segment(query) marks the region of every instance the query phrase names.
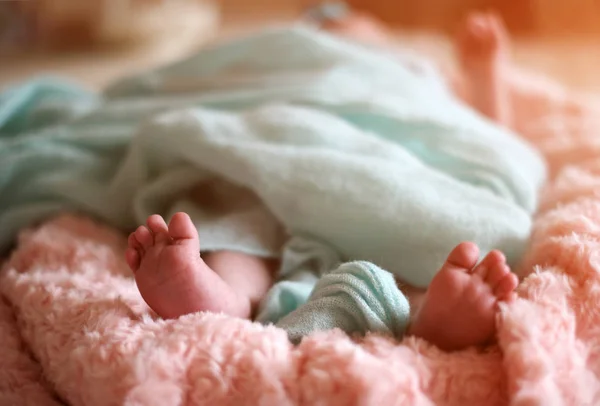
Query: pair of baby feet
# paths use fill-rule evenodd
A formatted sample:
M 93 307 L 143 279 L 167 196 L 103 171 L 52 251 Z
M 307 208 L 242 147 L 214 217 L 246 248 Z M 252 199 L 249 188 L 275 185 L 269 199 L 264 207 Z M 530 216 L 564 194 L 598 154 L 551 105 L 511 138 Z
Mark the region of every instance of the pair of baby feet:
M 126 260 L 134 273 L 137 285 L 143 298 L 156 313 L 165 318 L 175 318 L 192 312 L 207 311 L 237 315 L 235 293 L 200 257 L 200 245 L 197 231 L 187 213 L 176 213 L 168 224 L 158 215 L 149 216 L 146 226 L 141 226 L 129 236 Z M 495 337 L 498 303 L 513 299 L 518 280 L 506 264 L 504 254 L 493 250 L 479 263 L 479 249 L 474 243 L 464 242 L 455 247 L 429 286 L 423 302 L 408 332 L 425 339 L 443 349 L 454 350 L 486 343 Z
M 221 312 L 237 316 L 249 314 L 247 300 L 241 299 L 223 279 L 201 259 L 197 230 L 186 213 L 177 213 L 168 225 L 159 215 L 148 217 L 147 226 L 141 226 L 129 236 L 129 246 L 126 253 L 127 262 L 135 274 L 136 282 L 143 298 L 156 313 L 165 318 L 174 318 L 197 311 Z M 443 349 L 454 350 L 485 343 L 495 338 L 496 318 L 499 303 L 513 300 L 518 280 L 508 267 L 503 254 L 493 250 L 479 262 L 479 250 L 476 244 L 465 242 L 453 249 L 431 283 L 407 333 L 421 337 Z M 469 16 L 457 40 L 459 58 L 463 69 L 470 82 L 462 89 L 468 102 L 482 113 L 505 125 L 510 118 L 507 109 L 508 104 L 500 90 L 500 79 L 507 51 L 507 35 L 500 20 L 492 14 L 475 13 Z M 381 42 L 384 35 L 375 36 L 372 23 L 370 30 L 358 29 L 363 37 L 371 35 L 374 42 Z M 347 30 L 351 33 L 354 21 Z

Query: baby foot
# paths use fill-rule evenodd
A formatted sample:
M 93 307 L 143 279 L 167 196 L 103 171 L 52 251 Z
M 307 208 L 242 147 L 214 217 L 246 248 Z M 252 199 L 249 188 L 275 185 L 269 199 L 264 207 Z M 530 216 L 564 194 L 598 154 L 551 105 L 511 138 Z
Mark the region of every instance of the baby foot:
M 506 264 L 504 255 L 498 251 L 492 251 L 477 265 L 479 254 L 478 247 L 472 243 L 462 243 L 451 252 L 446 262 L 431 282 L 422 305 L 418 312 L 414 322 L 409 329 L 409 333 L 423 338 L 444 350 L 456 350 L 475 345 L 485 344 L 494 338 L 496 330 L 496 317 L 499 302 L 513 300 L 515 296 L 514 290 L 519 281 Z
M 508 54 L 508 34 L 499 17 L 492 13 L 471 13 L 467 18 L 456 39 L 458 54 L 460 61 L 464 67 L 470 67 L 476 64 L 480 65 L 484 63 L 488 64 L 497 62 Z
M 457 52 L 466 82 L 469 102 L 483 114 L 506 125 L 510 118 L 508 111 L 509 107 L 508 92 L 502 81 L 502 75 L 508 64 L 508 35 L 499 17 L 491 13 L 474 13 L 469 15 L 463 27 L 456 38 Z
M 177 213 L 173 217 L 168 226 L 160 215 L 152 215 L 147 220 L 147 227 L 141 226 L 129 236 L 126 254 L 126 261 L 134 273 L 138 288 L 146 303 L 159 315 L 164 318 L 176 318 L 182 315 L 200 311 L 221 312 L 240 317 L 248 317 L 250 311 L 249 304 L 239 299 L 229 286 L 211 269 L 203 261 L 200 256 L 200 248 L 197 230 L 188 215 L 184 213 Z

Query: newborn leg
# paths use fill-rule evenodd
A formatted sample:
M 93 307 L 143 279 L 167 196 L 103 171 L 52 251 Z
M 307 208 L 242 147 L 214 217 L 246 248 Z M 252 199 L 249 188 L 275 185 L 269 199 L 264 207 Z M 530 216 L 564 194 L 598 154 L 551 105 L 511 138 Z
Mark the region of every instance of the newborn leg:
M 502 78 L 505 70 L 509 68 L 507 61 L 508 57 L 508 36 L 499 18 L 493 14 L 475 13 L 469 16 L 456 41 L 457 47 L 457 52 L 462 68 L 466 95 L 467 99 L 475 109 L 479 110 L 482 114 L 506 126 L 511 126 L 512 117 L 510 95 L 508 87 L 503 83 Z
M 126 260 L 135 275 L 136 282 L 142 296 L 149 306 L 160 316 L 166 318 L 175 318 L 190 313 L 201 311 L 220 312 L 242 318 L 250 318 L 255 307 L 271 285 L 274 265 L 265 260 L 249 255 L 235 252 L 223 251 L 211 253 L 203 260 L 200 256 L 200 247 L 197 231 L 190 218 L 184 213 L 176 213 L 168 226 L 159 215 L 150 216 L 147 221 L 147 227 L 141 226 L 129 236 L 129 246 L 126 252 Z
M 518 278 L 509 270 L 502 253 L 493 250 L 476 266 L 480 252 L 474 243 L 462 243 L 451 252 L 446 262 L 430 284 L 422 304 L 413 322 L 409 328 L 408 333 L 423 338 L 445 350 L 456 350 L 475 345 L 485 344 L 494 338 L 496 330 L 496 317 L 499 302 L 512 300 L 515 295 L 514 290 L 518 283 Z

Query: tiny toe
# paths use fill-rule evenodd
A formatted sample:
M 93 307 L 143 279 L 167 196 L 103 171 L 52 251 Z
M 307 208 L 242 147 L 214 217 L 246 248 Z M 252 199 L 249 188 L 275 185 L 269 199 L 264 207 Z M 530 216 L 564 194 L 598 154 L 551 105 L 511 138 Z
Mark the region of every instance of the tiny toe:
M 514 273 L 508 273 L 500 280 L 494 290 L 494 295 L 500 299 L 504 299 L 508 297 L 516 288 L 518 284 L 518 279 Z
M 504 263 L 497 266 L 493 266 L 488 272 L 486 276 L 485 281 L 492 289 L 496 289 L 495 288 L 498 284 L 506 275 L 510 273 L 510 268 Z
M 141 245 L 135 236 L 135 232 L 132 232 L 128 237 L 128 245 L 129 247 L 134 249 L 139 250 L 143 249 Z
M 189 216 L 186 213 L 180 212 L 174 215 L 170 221 L 168 228 L 170 237 L 176 240 L 181 240 L 198 239 L 198 234 L 197 230 Z
M 486 23 L 486 19 L 484 15 L 480 14 L 477 14 L 470 17 L 469 22 L 469 26 L 471 33 L 472 34 L 477 36 L 481 35 L 482 31 L 485 27 Z
M 139 226 L 136 230 L 134 234 L 135 239 L 137 240 L 144 250 L 146 250 L 152 246 L 154 242 L 154 241 L 153 237 L 150 231 L 144 226 Z
M 497 250 L 493 250 L 487 254 L 485 258 L 473 269 L 473 274 L 478 276 L 485 280 L 491 270 L 497 267 L 502 267 L 505 263 L 506 259 L 503 253 Z
M 477 245 L 473 243 L 469 242 L 463 242 L 454 248 L 448 256 L 446 262 L 450 266 L 463 269 L 467 271 L 474 267 L 479 257 L 479 249 Z
M 130 247 L 126 250 L 125 254 L 125 258 L 128 265 L 133 272 L 137 271 L 139 267 L 140 263 L 140 256 L 136 249 Z
M 492 27 L 497 31 L 500 31 L 503 27 L 503 21 L 500 15 L 494 11 L 489 11 L 486 13 L 487 21 L 488 19 L 488 24 Z
M 154 214 L 147 218 L 147 223 L 148 227 L 152 233 L 154 237 L 154 243 L 167 241 L 170 239 L 169 234 L 168 228 L 166 223 L 162 216 Z

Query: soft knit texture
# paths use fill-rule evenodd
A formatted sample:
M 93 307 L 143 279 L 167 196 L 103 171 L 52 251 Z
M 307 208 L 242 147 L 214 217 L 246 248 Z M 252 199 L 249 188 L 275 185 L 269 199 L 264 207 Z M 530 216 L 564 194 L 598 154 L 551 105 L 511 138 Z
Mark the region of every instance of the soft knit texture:
M 307 302 L 276 322 L 276 326 L 285 330 L 292 342 L 299 343 L 301 339 L 317 331 L 325 331 L 338 328 L 349 334 L 381 333 L 400 338 L 405 332 L 410 320 L 410 307 L 408 301 L 398 288 L 392 275 L 373 264 L 365 261 L 355 261 L 346 263 L 323 275 L 317 282 Z
M 299 405 L 434 405 L 586 405 L 600 402 L 600 311 L 600 281 L 597 234 L 600 227 L 600 199 L 596 192 L 600 179 L 600 149 L 595 122 L 600 106 L 554 87 L 550 89 L 510 81 L 514 103 L 521 103 L 517 126 L 548 158 L 553 176 L 542 196 L 542 205 L 534 223 L 533 238 L 520 274 L 528 276 L 519 288 L 520 299 L 504 308 L 499 320 L 499 343 L 484 352 L 467 350 L 447 355 L 416 338 L 406 338 L 400 343 L 371 334 L 358 344 L 335 331 L 313 335 L 294 348 L 282 330 L 216 315 L 195 314 L 175 321 L 154 320 L 139 296 L 122 259 L 125 240 L 119 233 L 80 217 L 62 216 L 32 231 L 24 231 L 0 281 L 2 292 L 9 302 L 0 302 L 0 342 L 4 351 L 0 361 L 0 404 L 55 405 L 54 392 L 70 405 Z M 40 379 L 42 370 L 54 391 Z

